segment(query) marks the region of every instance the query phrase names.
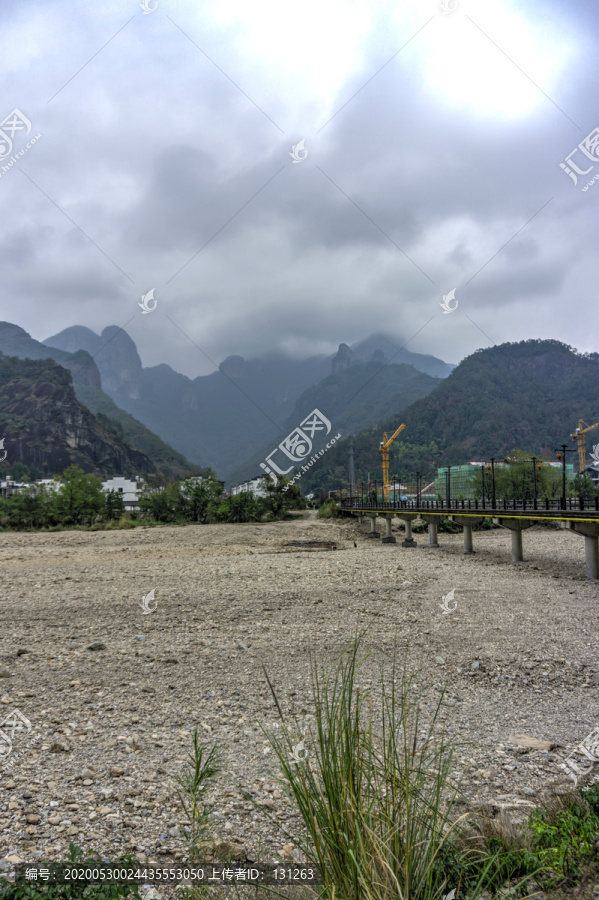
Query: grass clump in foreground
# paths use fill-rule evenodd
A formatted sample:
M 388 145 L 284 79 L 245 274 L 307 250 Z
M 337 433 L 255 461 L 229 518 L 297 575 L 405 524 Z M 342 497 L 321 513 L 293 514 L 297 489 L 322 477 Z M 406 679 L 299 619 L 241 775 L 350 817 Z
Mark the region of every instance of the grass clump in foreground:
M 374 710 L 369 693 L 357 685 L 364 666 L 375 654 L 360 655 L 359 637 L 328 671 L 312 666 L 313 714 L 309 728 L 287 723 L 275 691 L 264 670 L 284 725 L 277 733 L 266 732 L 280 764 L 280 782 L 304 823 L 301 835 L 285 832 L 308 864 L 319 869 L 324 884 L 278 890 L 265 886 L 232 886 L 237 897 L 265 898 L 274 895 L 309 900 L 480 900 L 491 897 L 514 898 L 539 897 L 543 889 L 547 900 L 566 900 L 594 874 L 599 876 L 599 785 L 546 799 L 545 806 L 533 811 L 523 827 L 503 817 L 456 813 L 462 790 L 453 773 L 454 751 L 437 722 L 443 697 L 423 724 L 413 679 L 391 658 L 379 653 L 379 706 Z M 201 747 L 195 732 L 189 772 L 179 780 L 181 805 L 191 827 L 186 833 L 190 863 L 209 849 L 210 807 L 206 801 L 207 791 L 219 768 L 215 750 Z M 190 898 L 231 896 L 223 888 L 200 886 L 185 892 Z
M 524 896 L 523 884 L 535 873 L 506 861 L 504 850 L 474 845 L 464 823 L 468 815 L 456 816 L 459 786 L 453 776 L 453 750 L 437 722 L 442 700 L 424 725 L 414 693 L 413 678 L 398 668 L 395 655 L 385 667 L 385 654 L 380 654 L 379 677 L 380 705 L 376 712 L 357 683 L 358 673 L 372 653 L 360 658 L 360 638 L 327 673 L 313 666 L 314 725 L 301 742 L 301 754 L 291 728 L 284 728 L 281 736 L 269 735 L 282 770 L 282 782 L 302 818 L 305 831 L 302 838 L 290 834 L 303 856 L 320 870 L 324 883 L 318 894 L 325 900 L 440 900 L 448 894 L 457 900 L 476 900 L 486 889 L 494 893 L 515 871 L 520 879 L 518 896 Z

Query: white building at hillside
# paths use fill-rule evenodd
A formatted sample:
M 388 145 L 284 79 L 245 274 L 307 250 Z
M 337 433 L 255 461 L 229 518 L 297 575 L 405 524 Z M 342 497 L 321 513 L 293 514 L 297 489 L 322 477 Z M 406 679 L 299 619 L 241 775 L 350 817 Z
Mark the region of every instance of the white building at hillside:
M 102 482 L 102 490 L 106 492 L 114 491 L 122 496 L 124 506 L 126 510 L 134 510 L 138 509 L 138 500 L 142 487 L 141 480 L 138 476 L 135 481 L 130 480 L 120 476 L 116 476 Z
M 11 497 L 14 492 L 21 489 L 29 487 L 29 483 L 21 483 L 9 480 L 4 481 L 0 481 L 0 495 L 7 498 Z
M 53 478 L 46 478 L 34 483 L 44 486 L 48 490 L 59 490 L 60 486 L 60 482 Z
M 236 495 L 245 492 L 249 492 L 258 497 L 267 497 L 268 495 L 263 486 L 262 477 L 264 476 L 258 476 L 247 481 L 234 486 L 230 491 L 230 495 Z

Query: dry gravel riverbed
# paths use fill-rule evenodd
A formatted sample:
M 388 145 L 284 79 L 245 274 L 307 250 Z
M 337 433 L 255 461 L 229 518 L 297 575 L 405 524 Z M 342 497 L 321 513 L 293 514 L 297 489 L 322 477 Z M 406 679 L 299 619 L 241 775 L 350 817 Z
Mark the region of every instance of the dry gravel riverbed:
M 546 792 L 572 783 L 559 768 L 559 761 L 599 723 L 597 639 L 598 585 L 585 579 L 583 538 L 539 527 L 524 532 L 525 564 L 510 564 L 510 534 L 504 530 L 474 533 L 474 555 L 464 556 L 461 535 L 439 535 L 440 549 L 429 548 L 422 534 L 414 550 L 369 539 L 354 519 L 318 521 L 307 512 L 284 524 L 170 527 L 111 532 L 3 533 L 0 554 L 0 719 L 16 707 L 32 724 L 29 735 L 15 735 L 12 753 L 0 763 L 0 871 L 8 872 L 17 860 L 63 859 L 70 841 L 113 859 L 126 851 L 159 864 L 185 855 L 173 775 L 181 770 L 195 728 L 206 742 L 219 744 L 225 764 L 216 793 L 215 837 L 243 849 L 251 860 L 291 859 L 292 848 L 276 822 L 293 831 L 298 824 L 276 781 L 275 758 L 261 729 L 279 721 L 261 666 L 265 664 L 285 713 L 310 714 L 310 659 L 331 660 L 354 635 L 356 626 L 370 624 L 365 645 L 390 650 L 396 633 L 402 648 L 410 641 L 409 658 L 429 710 L 433 710 L 444 684 L 447 688 L 441 719 L 455 738 L 473 742 L 457 754 L 471 804 L 488 802 L 522 816 Z M 248 790 L 273 820 L 272 824 L 243 798 L 241 789 Z M 155 610 L 145 615 L 139 603 L 153 589 Z M 444 615 L 441 598 L 453 589 L 455 610 Z M 365 689 L 376 687 L 375 670 L 364 672 Z M 525 735 L 544 743 L 513 742 L 513 735 Z

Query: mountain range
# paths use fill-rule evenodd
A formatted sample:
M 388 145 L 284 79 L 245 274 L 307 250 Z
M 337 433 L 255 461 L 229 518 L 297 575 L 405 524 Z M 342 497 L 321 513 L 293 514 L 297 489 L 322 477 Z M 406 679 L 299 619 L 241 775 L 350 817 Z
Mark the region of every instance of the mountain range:
M 567 461 L 577 463 L 576 444 L 570 440 L 580 418 L 589 424 L 599 423 L 599 353 L 582 354 L 557 340 L 528 340 L 479 350 L 467 357 L 425 397 L 410 405 L 399 414 L 383 417 L 376 426 L 362 430 L 354 439 L 354 465 L 356 482 L 382 478 L 379 447 L 384 431 L 391 435 L 402 422 L 407 426 L 390 447 L 390 475 L 414 482 L 417 473 L 432 478 L 438 466 L 457 465 L 476 460 L 502 459 L 517 448 L 543 459 L 554 460 L 561 444 L 568 445 Z M 325 490 L 348 484 L 348 440 L 343 440 L 328 451 L 301 479 L 302 492 Z M 599 426 L 595 442 L 591 431 L 587 439 L 587 450 L 599 441 Z
M 223 479 L 233 483 L 255 474 L 266 447 L 281 440 L 313 407 L 323 408 L 326 415 L 335 415 L 343 409 L 343 427 L 362 428 L 377 421 L 391 409 L 399 409 L 434 389 L 440 378 L 448 375 L 453 366 L 434 357 L 410 352 L 383 335 L 374 335 L 350 348 L 343 343 L 334 356 L 315 355 L 299 361 L 278 354 L 245 361 L 241 356 L 228 356 L 214 373 L 190 379 L 165 364 L 143 368 L 135 343 L 123 330 L 111 325 L 98 335 L 86 327 L 72 326 L 42 342 L 53 353 L 79 354 L 85 351 L 95 361 L 104 393 L 117 405 L 198 466 L 212 466 Z M 353 395 L 382 369 L 381 377 L 353 399 Z M 4 348 L 0 329 L 0 351 Z
M 84 469 L 115 474 L 141 473 L 139 469 L 178 476 L 209 466 L 231 484 L 261 473 L 260 464 L 313 410 L 318 408 L 343 438 L 303 476 L 302 490 L 318 490 L 348 481 L 347 436 L 354 434 L 356 479 L 361 480 L 380 471 L 379 445 L 384 431 L 391 434 L 402 421 L 407 426 L 391 449 L 391 472 L 404 478 L 432 474 L 438 465 L 455 465 L 474 458 L 501 458 L 517 447 L 549 459 L 560 444 L 567 443 L 580 417 L 591 423 L 599 420 L 599 353 L 583 354 L 556 340 L 530 340 L 476 351 L 455 367 L 434 357 L 403 350 L 383 334 L 374 335 L 351 347 L 341 343 L 336 354 L 299 360 L 270 355 L 247 361 L 235 356 L 226 358 L 215 373 L 190 379 L 165 364 L 144 369 L 132 338 L 113 325 L 99 334 L 78 325 L 38 342 L 17 325 L 0 322 L 0 359 L 4 378 L 0 399 L 0 435 L 17 442 L 21 459 L 41 459 L 40 447 L 52 445 L 52 454 L 45 456 L 46 468 L 79 458 Z M 20 368 L 17 360 L 47 361 L 41 368 Z M 57 431 L 47 431 L 53 420 Z

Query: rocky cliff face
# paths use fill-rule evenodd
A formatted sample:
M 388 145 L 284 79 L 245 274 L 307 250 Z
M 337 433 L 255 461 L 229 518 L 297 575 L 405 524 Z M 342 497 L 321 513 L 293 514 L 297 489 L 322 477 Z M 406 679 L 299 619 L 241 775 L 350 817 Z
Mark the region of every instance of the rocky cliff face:
M 155 472 L 155 467 L 149 457 L 112 433 L 103 428 L 89 410 L 78 401 L 73 390 L 70 374 L 50 360 L 21 360 L 0 354 L 0 438 L 4 438 L 4 446 L 7 456 L 0 469 L 7 471 L 12 463 L 19 461 L 27 465 L 35 465 L 48 473 L 58 473 L 74 463 L 86 472 L 101 475 L 131 475 Z
M 124 330 L 116 326 L 107 326 L 101 333 L 101 348 L 96 357 L 102 380 L 103 389 L 110 396 L 118 395 L 127 397 L 132 400 L 137 400 L 140 396 L 143 381 L 142 364 L 135 343 Z

